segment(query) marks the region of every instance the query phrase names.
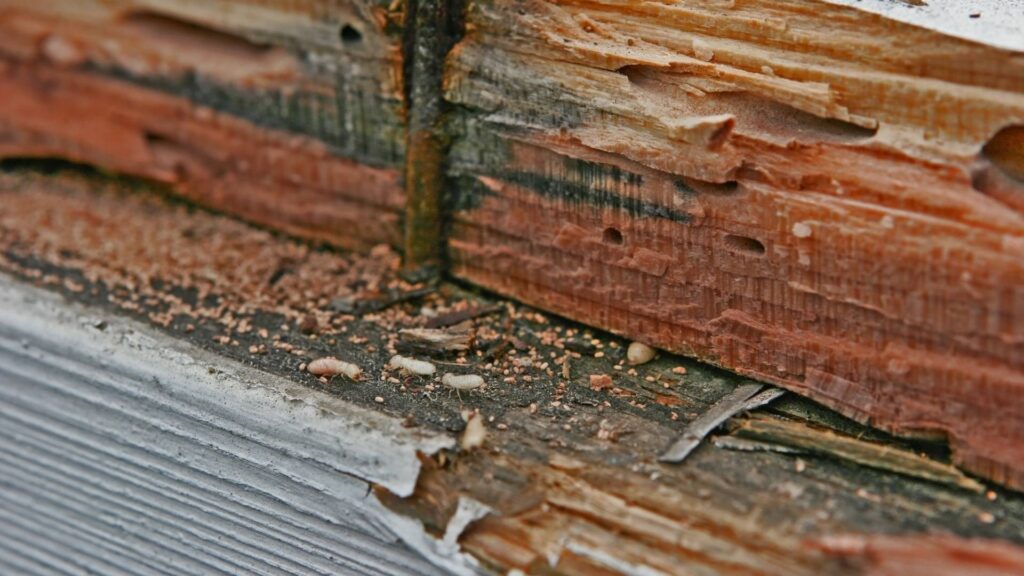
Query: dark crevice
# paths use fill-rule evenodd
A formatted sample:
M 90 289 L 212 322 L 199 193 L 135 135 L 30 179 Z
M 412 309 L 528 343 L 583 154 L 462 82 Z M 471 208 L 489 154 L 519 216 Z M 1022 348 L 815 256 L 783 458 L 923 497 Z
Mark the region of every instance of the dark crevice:
M 73 173 L 88 177 L 109 176 L 95 165 L 77 162 L 68 159 L 56 157 L 9 157 L 0 159 L 0 172 L 6 173 L 21 172 L 31 172 L 48 175 L 67 173 Z
M 710 182 L 688 178 L 685 178 L 677 183 L 677 189 L 683 190 L 688 189 L 702 195 L 719 196 L 730 196 L 737 195 L 744 192 L 737 181 L 730 181 L 719 183 Z
M 445 169 L 451 142 L 445 135 L 450 107 L 443 97 L 444 69 L 446 58 L 464 32 L 465 0 L 410 0 L 406 6 L 405 33 L 403 37 L 404 87 L 406 106 L 407 137 L 405 181 L 406 196 L 404 256 L 406 268 L 427 267 L 443 270 L 447 268 L 445 241 L 450 223 L 445 211 L 444 190 L 451 189 L 451 183 Z

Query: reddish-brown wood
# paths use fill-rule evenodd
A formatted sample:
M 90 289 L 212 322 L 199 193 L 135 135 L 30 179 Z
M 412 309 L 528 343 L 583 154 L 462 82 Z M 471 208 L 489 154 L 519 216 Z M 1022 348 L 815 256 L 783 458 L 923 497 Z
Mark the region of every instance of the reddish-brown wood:
M 830 555 L 848 559 L 866 574 L 873 576 L 932 576 L 936 574 L 969 574 L 977 576 L 1018 574 L 1024 572 L 1024 550 L 1001 541 L 963 539 L 949 536 L 925 536 L 899 537 L 879 535 L 867 537 L 855 536 L 824 538 L 812 544 Z
M 454 275 L 575 319 L 729 368 L 815 398 L 851 416 L 896 433 L 948 436 L 957 462 L 976 474 L 1024 488 L 1024 156 L 1024 60 L 1020 53 L 960 39 L 822 0 L 699 0 L 677 4 L 587 0 L 483 0 L 467 5 L 465 38 L 448 55 L 444 79 L 445 107 L 436 101 L 437 78 L 410 78 L 402 54 L 403 2 L 247 0 L 1 1 L 0 6 L 0 157 L 57 156 L 162 181 L 187 199 L 298 235 L 347 247 L 401 242 L 403 218 L 415 261 L 436 258 L 438 229 L 449 230 L 448 253 Z M 406 158 L 406 95 L 418 87 L 431 106 L 410 136 L 416 150 Z M 451 222 L 437 222 L 441 177 L 447 177 Z M 417 201 L 406 206 L 404 189 L 414 189 Z
M 384 32 L 392 16 L 384 9 L 361 3 L 327 12 L 328 19 L 309 8 L 300 10 L 266 2 L 27 2 L 10 0 L 0 3 L 0 107 L 0 157 L 58 157 L 169 183 L 176 193 L 206 206 L 311 239 L 352 248 L 401 242 L 400 213 L 405 208 L 402 175 L 404 136 L 401 117 L 400 39 Z
M 975 44 L 824 2 L 689 2 L 685 5 L 497 0 L 475 3 L 468 16 L 466 39 L 451 54 L 446 82 L 448 99 L 465 107 L 450 172 L 460 183 L 450 247 L 456 275 L 547 309 L 801 392 L 865 422 L 903 434 L 947 434 L 958 462 L 975 473 L 1024 488 L 1024 211 L 1024 184 L 1013 174 L 1021 154 L 1014 137 L 1024 119 L 1024 61 L 1019 54 Z
M 60 157 L 166 183 L 177 194 L 211 208 L 233 213 L 251 221 L 311 239 L 354 248 L 385 242 L 400 243 L 399 213 L 403 200 L 400 175 L 396 169 L 376 168 L 332 155 L 324 145 L 308 138 L 261 130 L 247 122 L 197 106 L 185 100 L 100 77 L 36 65 L 0 64 L 0 106 L 7 112 L 0 120 L 0 157 Z
M 434 377 L 412 377 L 387 367 L 404 331 L 484 304 L 479 297 L 444 282 L 429 296 L 400 278 L 397 254 L 382 248 L 361 254 L 312 249 L 308 244 L 170 200 L 142 183 L 67 172 L 50 175 L 18 169 L 0 173 L 0 268 L 5 295 L 13 284 L 31 282 L 60 292 L 64 298 L 47 298 L 67 322 L 110 343 L 98 361 L 122 362 L 137 345 L 168 347 L 177 363 L 186 341 L 215 352 L 180 364 L 184 371 L 229 366 L 230 357 L 258 370 L 215 375 L 213 401 L 226 397 L 217 388 L 229 377 L 261 390 L 268 372 L 289 379 L 287 398 L 305 432 L 282 444 L 300 451 L 310 443 L 347 452 L 354 439 L 317 426 L 320 418 L 341 419 L 333 407 L 352 403 L 378 415 L 351 423 L 377 433 L 383 416 L 412 437 L 456 436 L 465 409 L 478 410 L 486 432 L 482 448 L 439 452 L 424 456 L 415 492 L 404 499 L 380 485 L 376 495 L 414 527 L 421 521 L 431 540 L 446 533 L 461 502 L 474 501 L 492 511 L 460 532 L 458 548 L 494 573 L 673 574 L 859 574 L 861 569 L 919 559 L 948 560 L 930 575 L 970 573 L 973 567 L 1011 566 L 1024 535 L 1024 495 L 993 488 L 985 494 L 946 465 L 797 397 L 782 398 L 755 414 L 731 420 L 681 466 L 658 464 L 659 451 L 685 426 L 744 383 L 744 379 L 666 353 L 644 365 L 619 369 L 627 343 L 498 298 L 500 312 L 471 319 L 476 336 L 469 351 L 434 358 L 438 369 Z M 414 457 L 411 451 L 387 447 L 378 456 L 340 472 L 314 462 L 315 476 L 298 476 L 308 488 L 360 475 L 365 468 Z M 47 349 L 11 337 L 12 325 L 3 324 L 4 371 L 27 371 Z M 46 395 L 57 404 L 23 414 L 26 393 L 10 404 L 13 389 L 4 380 L 5 418 L 29 417 L 68 406 L 75 421 L 90 420 L 58 393 Z M 353 363 L 363 369 L 363 380 L 316 378 L 309 365 L 326 356 Z M 68 378 L 66 369 L 81 362 L 82 350 L 61 345 L 72 356 L 53 365 L 52 384 L 43 370 L 38 386 L 45 391 Z M 452 394 L 442 384 L 447 371 L 483 376 L 485 386 Z M 73 442 L 68 459 L 98 450 L 78 427 L 52 426 Z M 163 340 L 146 330 L 124 337 L 123 313 L 163 328 Z M 246 470 L 227 483 L 234 487 L 269 470 L 249 453 L 241 459 Z M 151 385 L 179 396 L 172 367 L 152 372 Z M 152 401 L 132 395 L 114 404 L 137 414 Z M 317 390 L 335 396 L 319 416 L 310 415 Z M 318 491 L 313 504 L 347 512 L 331 494 Z M 764 453 L 722 448 L 743 439 L 759 441 Z M 199 425 L 233 442 L 245 440 L 245 427 L 225 436 L 221 426 Z M 131 496 L 116 490 L 97 500 L 99 508 Z M 191 435 L 196 414 L 192 411 L 174 435 Z M 77 487 L 76 471 L 57 466 L 55 472 Z M 145 441 L 105 431 L 112 443 Z M 351 514 L 359 523 L 377 524 L 358 507 Z M 603 375 L 612 388 L 591 385 L 592 375 Z M 91 384 L 83 401 L 102 404 Z M 422 298 L 396 302 L 393 295 L 414 292 Z M 10 362 L 10 349 L 24 350 L 23 362 Z M 361 317 L 339 308 L 375 310 Z M 104 469 L 104 460 L 89 458 L 90 468 Z M 224 549 L 237 550 L 232 529 Z M 128 377 L 118 371 L 110 381 L 119 385 Z M 49 336 L 69 342 L 61 328 Z M 30 429 L 50 429 L 49 418 Z M 109 431 L 111 424 L 102 419 L 94 426 Z M 62 462 L 63 450 L 45 450 Z M 344 559 L 345 549 L 326 549 Z M 186 514 L 185 528 L 198 525 Z

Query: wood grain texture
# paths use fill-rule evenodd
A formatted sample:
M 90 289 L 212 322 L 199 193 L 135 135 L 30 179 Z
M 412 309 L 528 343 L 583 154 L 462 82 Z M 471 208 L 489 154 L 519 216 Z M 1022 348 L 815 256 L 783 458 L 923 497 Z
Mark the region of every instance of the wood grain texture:
M 4 113 L 0 156 L 9 157 L 54 156 L 170 183 L 173 190 L 190 200 L 314 240 L 356 249 L 382 242 L 400 245 L 405 135 L 402 87 L 401 4 L 395 8 L 364 2 L 315 2 L 300 6 L 290 2 L 30 2 L 6 0 L 0 4 L 0 47 Z
M 211 208 L 313 240 L 357 249 L 382 242 L 398 243 L 401 236 L 398 211 L 403 204 L 400 174 L 396 169 L 377 168 L 335 156 L 323 144 L 307 138 L 262 130 L 245 121 L 197 106 L 188 101 L 98 76 L 48 67 L 0 64 L 0 104 L 9 114 L 0 119 L 0 156 L 15 158 L 57 157 L 166 183 L 174 193 Z
M 457 182 L 450 254 L 455 275 L 578 320 L 706 360 L 811 396 L 857 419 L 902 434 L 948 435 L 958 462 L 975 473 L 1021 488 L 1024 482 L 1024 258 L 1024 185 L 1012 174 L 1021 149 L 1010 144 L 1024 119 L 1024 58 L 1015 53 L 971 43 L 848 8 L 812 1 L 689 2 L 684 5 L 604 1 L 497 1 L 475 2 L 467 15 L 467 37 L 451 53 L 446 80 L 447 98 L 461 107 L 449 172 Z
M 83 68 L 190 99 L 196 103 L 245 118 L 262 127 L 308 135 L 328 143 L 340 155 L 378 166 L 400 166 L 404 156 L 402 44 L 403 3 L 362 0 L 320 0 L 298 3 L 285 0 L 216 0 L 212 1 L 136 0 L 97 1 L 60 0 L 43 3 L 20 0 L 4 0 L 0 5 L 0 24 L 4 32 L 0 45 L 4 53 L 26 59 L 44 58 L 71 67 Z
M 510 302 L 441 284 L 434 294 L 363 314 L 351 310 L 390 291 L 400 266 L 395 255 L 332 252 L 173 201 L 142 183 L 64 172 L 47 176 L 23 170 L 0 174 L 0 373 L 30 374 L 33 381 L 0 386 L 0 428 L 22 434 L 25 406 L 56 427 L 72 422 L 89 433 L 75 438 L 73 457 L 109 462 L 103 451 L 119 448 L 118 472 L 138 454 L 160 453 L 157 465 L 212 473 L 210 481 L 173 486 L 205 498 L 231 473 L 236 489 L 222 505 L 249 504 L 245 516 L 226 514 L 221 546 L 196 543 L 264 569 L 274 556 L 237 543 L 251 536 L 245 518 L 263 518 L 266 528 L 287 530 L 299 545 L 318 535 L 326 537 L 305 556 L 289 546 L 272 547 L 290 560 L 355 563 L 365 549 L 350 531 L 313 522 L 287 509 L 301 505 L 368 528 L 379 518 L 403 520 L 408 547 L 467 562 L 470 553 L 485 571 L 549 574 L 859 573 L 877 560 L 946 555 L 952 573 L 1014 559 L 1024 538 L 1024 494 L 987 485 L 985 493 L 927 471 L 948 468 L 948 456 L 938 443 L 907 443 L 853 422 L 791 393 L 751 415 L 734 418 L 714 434 L 718 440 L 735 440 L 753 419 L 774 424 L 762 440 L 813 447 L 807 453 L 738 451 L 704 443 L 681 465 L 661 465 L 657 456 L 689 425 L 747 380 L 667 353 L 644 365 L 622 370 L 627 342 Z M 439 372 L 432 377 L 408 377 L 387 368 L 403 331 L 442 317 L 427 312 L 467 310 L 495 303 L 501 311 L 472 319 L 477 337 L 470 351 L 434 357 Z M 317 379 L 307 364 L 328 355 L 357 364 L 365 371 L 362 381 Z M 106 502 L 118 503 L 118 484 L 69 464 L 68 475 Z M 482 448 L 458 450 L 464 410 L 478 410 L 487 432 Z M 480 389 L 451 394 L 443 387 L 443 372 L 461 370 L 486 379 Z M 144 524 L 138 519 L 167 511 L 148 507 L 117 516 L 147 538 L 166 524 Z M 367 515 L 349 512 L 349 502 L 365 510 L 373 501 L 364 490 L 319 492 L 326 487 L 366 483 L 394 515 L 374 505 Z M 468 501 L 489 514 L 440 542 Z M 55 458 L 36 441 L 13 446 L 20 463 Z M 889 451 L 886 467 L 860 465 L 858 454 Z M 607 374 L 614 388 L 595 390 L 589 383 L 594 374 Z M 31 527 L 39 524 L 24 506 L 10 516 Z M 44 424 L 32 427 L 32 436 L 61 442 Z M 505 354 L 490 353 L 499 335 L 514 342 Z M 111 531 L 106 515 L 90 524 L 75 517 L 75 524 Z M 333 300 L 348 287 L 350 309 L 338 311 Z M 303 319 L 318 318 L 319 333 L 307 333 Z M 130 556 L 139 549 L 134 540 L 117 550 Z M 25 554 L 9 554 L 0 543 L 0 563 Z M 96 372 L 126 373 L 114 383 Z M 275 520 L 284 517 L 299 522 L 290 529 Z M 282 573 L 309 573 L 288 564 Z M 379 573 L 408 573 L 382 565 Z M 18 492 L 28 480 L 18 469 Z M 59 539 L 79 546 L 72 533 Z
M 57 156 L 162 181 L 190 200 L 296 235 L 344 247 L 407 243 L 411 261 L 436 261 L 438 231 L 450 231 L 448 254 L 456 276 L 561 314 L 786 387 L 888 431 L 949 437 L 958 463 L 977 474 L 1018 488 L 1024 487 L 1024 158 L 1024 58 L 1017 52 L 963 40 L 858 9 L 819 0 L 708 0 L 663 4 L 591 0 L 484 0 L 466 7 L 466 37 L 449 53 L 443 79 L 429 62 L 405 58 L 417 44 L 406 26 L 406 3 L 345 0 L 187 0 L 56 1 L 2 0 L 0 4 L 0 157 Z M 450 221 L 438 218 L 438 191 L 447 181 Z M 419 91 L 423 109 L 409 108 L 408 95 Z M 430 5 L 453 10 L 458 1 Z
M 919 537 L 895 537 L 889 536 L 828 538 L 816 544 L 834 556 L 849 558 L 859 564 L 865 574 L 873 576 L 926 576 L 930 574 L 955 574 L 968 573 L 980 576 L 985 575 L 997 576 L 1024 572 L 1024 554 L 1021 550 L 999 542 L 951 538 L 947 536 L 938 535 Z

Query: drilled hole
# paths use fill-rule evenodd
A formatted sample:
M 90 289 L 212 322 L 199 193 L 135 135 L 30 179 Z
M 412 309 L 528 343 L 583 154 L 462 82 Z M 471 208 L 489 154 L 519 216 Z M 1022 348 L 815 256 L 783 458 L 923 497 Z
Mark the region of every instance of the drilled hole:
M 346 24 L 342 26 L 340 33 L 340 37 L 343 44 L 347 45 L 351 45 L 359 43 L 362 41 L 362 33 L 355 27 L 350 24 Z
M 742 253 L 754 256 L 763 256 L 766 251 L 764 244 L 758 240 L 753 238 L 737 235 L 725 235 L 724 241 L 726 246 L 731 250 L 738 253 Z
M 602 237 L 605 243 L 613 245 L 622 245 L 624 241 L 623 233 L 615 227 L 609 227 L 604 230 Z

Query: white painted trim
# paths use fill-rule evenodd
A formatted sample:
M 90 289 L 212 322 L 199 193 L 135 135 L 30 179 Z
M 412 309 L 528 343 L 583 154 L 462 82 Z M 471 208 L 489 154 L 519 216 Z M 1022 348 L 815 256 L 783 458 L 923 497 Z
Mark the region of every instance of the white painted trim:
M 906 0 L 824 0 L 836 4 L 850 6 L 953 36 L 983 44 L 1016 51 L 1024 51 L 1024 0 L 927 0 L 920 6 Z M 971 14 L 977 14 L 978 18 L 972 18 Z

